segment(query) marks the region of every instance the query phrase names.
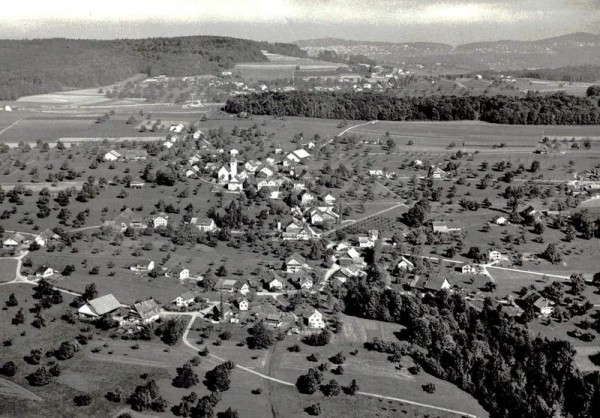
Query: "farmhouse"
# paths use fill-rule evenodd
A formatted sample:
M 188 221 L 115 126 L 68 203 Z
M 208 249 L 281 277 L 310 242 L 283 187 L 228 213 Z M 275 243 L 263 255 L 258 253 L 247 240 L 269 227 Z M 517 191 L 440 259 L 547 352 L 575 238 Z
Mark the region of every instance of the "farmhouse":
M 15 233 L 5 240 L 3 242 L 4 247 L 11 248 L 15 248 L 20 245 L 24 245 L 28 243 L 29 241 L 21 234 L 17 232 L 18 233 Z
M 305 272 L 301 271 L 300 272 L 292 274 L 290 279 L 291 281 L 297 289 L 302 290 L 309 290 L 313 285 L 313 281 Z
M 145 182 L 144 181 L 137 179 L 139 180 L 134 180 L 130 182 L 129 186 L 130 188 L 139 189 L 143 188 L 145 186 Z
M 281 313 L 271 313 L 266 316 L 266 323 L 271 326 L 275 327 L 279 327 L 281 325 L 282 315 Z
M 456 232 L 461 231 L 461 228 L 456 226 L 452 224 L 449 224 L 445 222 L 432 222 L 432 229 L 434 233 L 443 233 Z
M 270 273 L 270 277 L 263 280 L 263 282 L 265 286 L 269 291 L 274 292 L 279 292 L 283 290 L 284 283 L 284 279 L 279 276 L 275 271 L 271 270 L 270 269 L 269 275 Z
M 118 152 L 116 150 L 112 150 L 104 155 L 104 160 L 107 161 L 116 161 L 121 158 L 122 158 L 122 155 Z
M 142 160 L 146 160 L 147 156 L 147 151 L 144 149 L 135 149 L 131 150 L 127 150 L 125 154 L 125 159 L 128 160 L 135 160 L 133 161 Z
M 414 264 L 409 260 L 403 256 L 402 256 L 400 261 L 398 263 L 396 268 L 410 272 L 414 271 Z
M 133 308 L 130 312 L 130 318 L 143 323 L 148 323 L 156 321 L 160 317 L 161 307 L 154 299 L 150 299 L 145 301 L 134 303 Z
M 524 309 L 531 306 L 534 310 L 544 316 L 548 316 L 552 314 L 554 310 L 555 303 L 546 298 L 542 296 L 538 293 L 534 291 L 529 293 L 522 297 L 519 301 L 521 305 Z
M 488 260 L 493 262 L 494 261 L 501 261 L 502 259 L 502 255 L 499 251 L 493 250 L 488 253 Z
M 314 197 L 311 193 L 306 190 L 302 190 L 298 195 L 301 205 L 305 206 L 310 205 L 315 198 Z
M 445 171 L 438 167 L 431 166 L 429 170 L 428 177 L 431 179 L 443 179 L 447 177 L 447 173 Z
M 245 280 L 243 281 L 237 281 L 234 287 L 240 294 L 245 295 L 249 293 L 251 289 L 252 285 L 251 287 L 249 280 Z
M 36 237 L 35 236 L 34 240 L 40 247 L 44 247 L 52 240 L 59 240 L 60 236 L 55 233 L 52 229 L 48 228 Z
M 289 162 L 298 163 L 305 159 L 310 157 L 312 155 L 309 153 L 304 149 L 299 149 L 289 153 L 286 157 L 286 159 L 289 165 Z
M 508 224 L 508 219 L 502 216 L 498 216 L 500 217 L 495 218 L 493 222 L 498 225 L 504 225 Z
M 168 220 L 169 216 L 162 212 L 161 213 L 153 217 L 152 221 L 154 229 L 155 228 L 162 227 L 166 227 L 168 223 Z
M 108 294 L 103 296 L 93 299 L 89 301 L 78 309 L 79 316 L 84 317 L 91 318 L 95 318 L 112 313 L 118 310 L 122 306 L 112 294 Z
M 297 253 L 293 253 L 285 262 L 285 271 L 288 273 L 296 273 L 304 269 L 310 269 L 310 267 L 307 263 L 305 259 L 301 255 Z
M 222 291 L 230 293 L 234 293 L 235 287 L 237 280 L 231 279 L 219 279 L 216 284 L 215 286 L 215 290 Z
M 236 302 L 237 305 L 239 310 L 242 311 L 247 311 L 249 308 L 249 302 L 247 299 L 243 298 L 239 299 L 237 299 Z
M 304 325 L 310 328 L 316 328 L 321 329 L 325 328 L 325 323 L 323 319 L 323 316 L 316 308 L 312 308 L 303 313 L 302 317 L 303 319 Z
M 171 302 L 174 305 L 181 307 L 185 306 L 186 307 L 196 302 L 197 298 L 200 298 L 201 293 L 192 291 L 187 291 L 182 294 L 176 298 Z
M 328 205 L 333 205 L 335 204 L 336 198 L 330 193 L 326 192 L 320 196 L 321 201 Z
M 44 265 L 45 266 L 41 266 L 36 270 L 35 275 L 36 277 L 45 279 L 53 276 L 54 275 L 54 271 L 53 269 L 49 267 Z
M 179 279 L 180 280 L 184 280 L 189 278 L 190 276 L 190 270 L 184 267 L 178 267 L 173 271 L 173 275 L 174 277 Z
M 196 225 L 200 231 L 209 232 L 213 232 L 217 230 L 217 228 L 216 224 L 213 219 L 207 217 L 199 219 L 197 218 L 192 218 L 190 222 L 192 224 Z
M 436 276 L 428 278 L 421 276 L 416 276 L 409 285 L 412 289 L 424 292 L 430 292 L 434 293 L 442 290 L 446 290 L 451 288 L 450 282 L 445 278 L 440 276 Z
M 130 267 L 131 272 L 132 271 L 139 272 L 148 272 L 153 270 L 155 266 L 155 265 L 154 261 L 150 261 L 146 263 L 139 263 L 135 265 Z

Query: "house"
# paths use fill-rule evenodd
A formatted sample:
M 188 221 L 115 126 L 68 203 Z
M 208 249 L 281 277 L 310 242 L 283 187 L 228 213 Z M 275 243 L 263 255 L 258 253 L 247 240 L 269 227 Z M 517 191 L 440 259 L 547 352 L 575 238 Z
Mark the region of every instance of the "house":
M 118 152 L 114 150 L 112 150 L 110 151 L 104 155 L 104 160 L 107 161 L 116 161 L 120 158 L 122 158 L 122 155 Z
M 228 292 L 229 293 L 233 293 L 235 289 L 235 286 L 237 282 L 237 280 L 231 279 L 219 279 L 216 284 L 215 286 L 215 290 L 220 291 Z
M 232 157 L 235 157 L 239 155 L 239 151 L 237 149 L 233 148 L 229 151 L 229 152 Z
M 153 227 L 155 228 L 162 227 L 166 227 L 168 223 L 168 220 L 169 216 L 164 213 L 161 212 L 161 213 L 152 218 Z
M 264 166 L 262 162 L 258 160 L 249 160 L 244 164 L 244 168 L 249 172 L 254 173 L 261 167 Z
M 145 184 L 145 182 L 141 180 L 133 180 L 135 181 L 131 181 L 129 185 L 130 188 L 139 189 L 143 188 Z
M 458 268 L 462 274 L 476 274 L 477 270 L 478 269 L 474 266 L 469 264 L 465 264 Z
M 130 312 L 130 317 L 143 323 L 148 323 L 156 321 L 160 317 L 161 307 L 154 299 L 150 299 L 145 301 L 134 303 L 133 308 Z
M 428 278 L 421 276 L 416 276 L 409 285 L 412 289 L 419 290 L 423 292 L 437 292 L 441 290 L 446 290 L 451 288 L 450 282 L 445 278 L 440 276 L 436 276 Z
M 498 225 L 504 225 L 508 224 L 508 219 L 502 216 L 498 216 L 500 217 L 495 218 L 493 222 Z
M 383 177 L 384 173 L 383 174 L 383 170 L 378 169 L 376 170 L 368 170 L 369 176 L 379 177 Z
M 416 159 L 417 160 L 413 160 L 411 164 L 412 164 L 413 167 L 418 168 L 422 167 L 424 165 L 423 161 Z
M 240 294 L 245 295 L 249 293 L 251 289 L 250 283 L 246 280 L 244 281 L 237 281 L 234 287 L 236 291 L 238 291 Z
M 184 267 L 177 267 L 173 272 L 174 277 L 178 278 L 180 280 L 184 280 L 189 278 L 190 276 L 190 274 L 189 269 L 188 269 Z
M 410 272 L 414 271 L 414 264 L 409 260 L 403 256 L 401 256 L 401 260 L 398 263 L 396 268 Z
M 314 199 L 314 197 L 311 193 L 306 190 L 302 190 L 299 194 L 298 196 L 300 201 L 300 204 L 304 206 L 310 205 Z
M 53 269 L 49 267 L 44 265 L 45 266 L 41 266 L 35 271 L 35 276 L 39 278 L 48 278 L 53 276 L 54 275 L 54 271 Z
M 361 276 L 365 274 L 362 269 L 358 266 L 354 264 L 350 264 L 342 267 L 330 276 L 336 279 L 342 283 L 345 283 L 349 278 Z
M 370 230 L 367 235 L 359 235 L 358 238 L 358 244 L 359 248 L 372 248 L 375 246 L 375 242 L 378 240 L 379 236 L 379 231 L 375 230 Z
M 172 148 L 173 144 L 172 142 L 168 141 L 165 142 L 161 145 L 166 148 L 167 149 L 168 149 Z
M 131 150 L 127 150 L 125 154 L 125 159 L 128 160 L 136 160 L 134 161 L 141 160 L 146 160 L 147 156 L 147 151 L 144 149 L 135 149 Z
M 494 262 L 495 261 L 501 261 L 502 259 L 502 255 L 499 251 L 493 250 L 488 253 L 488 261 Z
M 116 311 L 122 307 L 120 303 L 112 294 L 109 294 L 93 299 L 89 301 L 78 309 L 78 314 L 83 317 L 94 318 L 100 317 L 104 315 L 112 313 Z
M 294 273 L 292 274 L 290 279 L 293 284 L 300 290 L 308 290 L 313 287 L 313 282 L 312 278 L 308 276 L 308 275 L 301 271 L 302 272 Z
M 269 167 L 264 166 L 259 170 L 255 171 L 257 177 L 268 178 L 268 177 L 272 177 L 275 173 L 273 169 Z
M 311 309 L 302 314 L 304 325 L 310 328 L 316 328 L 321 329 L 325 328 L 325 323 L 323 319 L 323 315 L 319 311 L 312 307 Z
M 309 153 L 304 149 L 299 149 L 290 153 L 285 157 L 289 164 L 289 162 L 298 163 L 305 159 L 310 157 L 312 155 Z
M 130 267 L 131 272 L 132 271 L 139 272 L 148 272 L 153 270 L 155 266 L 155 265 L 154 261 L 150 261 L 147 263 L 139 263 L 135 265 Z
M 172 304 L 181 307 L 185 306 L 186 307 L 196 302 L 197 298 L 199 298 L 201 294 L 198 292 L 191 291 L 187 291 L 182 294 L 176 298 L 170 303 Z
M 229 179 L 229 170 L 225 167 L 227 166 L 223 166 L 218 170 L 217 175 L 217 177 L 219 181 L 219 182 L 223 183 L 228 181 Z
M 231 177 L 231 178 L 227 184 L 227 189 L 231 191 L 240 191 L 240 193 L 243 189 L 243 186 L 244 180 L 242 179 L 237 175 Z
M 294 191 L 298 191 L 305 190 L 306 186 L 307 185 L 303 182 L 294 182 L 293 185 L 293 189 Z
M 213 219 L 207 217 L 199 219 L 195 218 L 192 218 L 191 223 L 196 225 L 200 231 L 209 232 L 213 232 L 217 230 L 217 228 L 216 224 Z
M 236 303 L 240 311 L 247 311 L 249 308 L 249 302 L 247 299 L 244 298 L 236 300 Z
M 18 246 L 27 244 L 29 242 L 21 233 L 17 232 L 18 233 L 15 233 L 5 240 L 3 242 L 4 247 L 11 248 L 15 248 Z
M 541 296 L 538 292 L 532 291 L 519 300 L 522 308 L 525 309 L 531 306 L 537 312 L 544 316 L 548 316 L 553 313 L 555 304 L 550 300 Z
M 531 219 L 536 222 L 539 222 L 541 219 L 541 213 L 536 210 L 533 206 L 529 205 L 524 209 L 519 212 L 519 213 L 523 218 L 527 219 Z
M 34 240 L 40 247 L 44 247 L 52 240 L 59 240 L 60 236 L 55 233 L 52 229 L 49 228 L 45 230 L 40 234 L 34 238 Z
M 461 228 L 456 226 L 452 224 L 449 224 L 445 222 L 432 222 L 432 229 L 434 233 L 443 233 L 456 232 L 461 231 Z
M 428 177 L 431 179 L 443 179 L 447 177 L 447 173 L 445 171 L 438 167 L 431 166 L 429 170 Z
M 281 313 L 271 313 L 273 314 L 268 314 L 266 318 L 266 323 L 271 326 L 275 327 L 279 327 L 281 325 L 282 315 Z
M 297 253 L 293 253 L 285 262 L 285 269 L 286 273 L 296 273 L 304 269 L 310 268 L 306 262 L 306 260 L 301 255 Z
M 265 286 L 269 291 L 274 292 L 280 292 L 283 290 L 284 284 L 284 279 L 279 276 L 275 271 L 271 270 L 270 271 L 270 277 L 263 280 Z
M 287 225 L 282 233 L 282 240 L 309 240 L 314 238 L 318 238 L 320 235 L 318 234 L 309 226 L 298 220 L 294 219 L 291 223 Z
M 336 198 L 330 193 L 326 192 L 320 196 L 321 201 L 328 205 L 333 205 L 335 204 Z
M 308 216 L 311 225 L 319 225 L 328 223 L 333 224 L 331 223 L 336 223 L 339 219 L 339 215 L 332 210 L 331 206 L 326 208 L 313 208 L 308 211 Z

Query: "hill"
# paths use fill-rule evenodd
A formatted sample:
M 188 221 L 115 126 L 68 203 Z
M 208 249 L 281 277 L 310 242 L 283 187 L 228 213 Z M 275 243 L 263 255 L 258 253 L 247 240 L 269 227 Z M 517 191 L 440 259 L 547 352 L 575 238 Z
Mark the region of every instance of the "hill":
M 299 56 L 305 55 L 296 45 L 284 44 L 271 44 L 227 37 L 207 36 L 192 36 L 188 37 L 105 40 L 45 39 L 27 40 L 0 40 L 0 100 L 13 100 L 25 95 L 39 94 L 76 88 L 101 86 L 119 81 L 141 72 L 150 75 L 165 74 L 169 76 L 178 76 L 215 73 L 232 68 L 239 62 L 263 62 L 268 60 L 262 53 L 261 48 L 275 53 L 284 51 Z
M 341 55 L 354 54 L 364 55 L 383 64 L 401 65 L 405 68 L 416 70 L 429 71 L 437 73 L 479 71 L 490 70 L 499 71 L 563 67 L 567 66 L 600 65 L 600 35 L 585 33 L 576 33 L 533 41 L 502 40 L 470 43 L 456 46 L 432 43 L 396 43 L 351 41 L 329 38 L 296 42 L 311 55 L 318 55 L 324 50 L 331 50 Z

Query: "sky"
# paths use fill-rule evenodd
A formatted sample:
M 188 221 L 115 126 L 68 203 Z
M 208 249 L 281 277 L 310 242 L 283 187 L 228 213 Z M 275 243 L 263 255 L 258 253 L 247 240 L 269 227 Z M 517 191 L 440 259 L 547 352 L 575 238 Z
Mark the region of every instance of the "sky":
M 456 44 L 479 41 L 505 39 L 530 40 L 576 32 L 600 33 L 600 0 L 479 0 L 473 1 L 457 0 L 159 0 L 19 0 L 7 2 L 0 9 L 0 38 L 23 39 L 54 37 L 103 39 L 193 35 L 222 35 L 261 40 L 288 42 L 310 38 L 333 37 L 348 39 L 397 42 L 424 41 Z

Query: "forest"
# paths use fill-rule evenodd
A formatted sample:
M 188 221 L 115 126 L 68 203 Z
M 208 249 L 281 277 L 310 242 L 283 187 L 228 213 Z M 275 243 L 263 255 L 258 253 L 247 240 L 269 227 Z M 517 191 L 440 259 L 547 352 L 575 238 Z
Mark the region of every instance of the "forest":
M 410 354 L 427 372 L 453 383 L 475 397 L 493 418 L 525 417 L 544 418 L 553 416 L 590 417 L 600 409 L 600 372 L 595 372 L 584 375 L 576 368 L 574 360 L 575 351 L 569 342 L 530 336 L 526 325 L 519 323 L 502 311 L 502 306 L 487 298 L 481 311 L 469 306 L 459 295 L 442 292 L 422 299 L 387 288 L 377 274 L 371 274 L 367 277 L 350 279 L 344 299 L 346 314 L 367 318 L 399 323 L 407 327 L 404 344 L 375 342 L 369 345 L 404 347 L 405 354 Z
M 319 92 L 304 92 L 274 93 L 269 92 L 229 98 L 224 109 L 231 113 L 245 112 L 257 115 L 292 116 L 350 120 L 435 121 L 479 120 L 492 123 L 534 125 L 566 125 L 577 124 L 585 125 L 600 124 L 600 111 L 597 101 L 590 98 L 568 95 L 563 92 L 546 95 L 530 93 L 525 97 L 493 96 L 442 96 L 420 97 L 396 97 L 384 93 L 346 92 L 341 93 Z
M 280 44 L 271 44 L 227 37 L 209 36 L 191 36 L 190 37 L 102 40 L 46 39 L 24 40 L 0 40 L 0 100 L 14 100 L 25 95 L 40 94 L 76 88 L 98 87 L 120 81 L 139 73 L 145 73 L 151 76 L 162 74 L 172 77 L 212 73 L 217 74 L 224 69 L 233 68 L 237 62 L 259 62 L 267 60 L 260 50 L 265 49 L 275 53 L 298 53 L 296 45 Z
M 554 81 L 573 82 L 595 82 L 599 79 L 600 69 L 600 65 L 587 65 L 571 66 L 555 68 L 544 68 L 529 70 L 498 71 L 486 70 L 475 72 L 466 76 L 473 77 L 478 74 L 488 78 L 502 75 L 523 78 L 531 78 Z

